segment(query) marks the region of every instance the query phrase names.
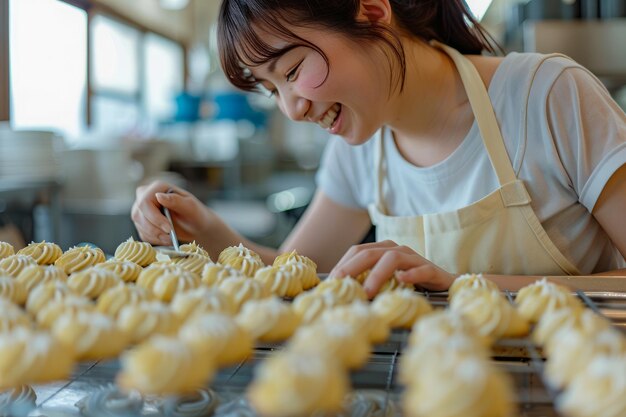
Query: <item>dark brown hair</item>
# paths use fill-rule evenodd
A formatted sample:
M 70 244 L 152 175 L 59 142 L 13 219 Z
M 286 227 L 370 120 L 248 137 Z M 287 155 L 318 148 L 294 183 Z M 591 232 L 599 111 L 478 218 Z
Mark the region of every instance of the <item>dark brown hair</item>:
M 296 47 L 303 46 L 311 48 L 321 54 L 328 64 L 326 56 L 319 47 L 293 33 L 284 23 L 300 27 L 322 28 L 342 34 L 355 41 L 382 41 L 381 45 L 388 45 L 382 50 L 391 58 L 398 63 L 402 69 L 390 83 L 403 87 L 406 69 L 404 51 L 398 34 L 386 25 L 374 25 L 356 20 L 361 0 L 223 0 L 218 18 L 218 42 L 222 67 L 230 82 L 243 90 L 252 91 L 257 89 L 257 82 L 244 67 L 262 64 Z M 436 40 L 455 48 L 464 54 L 479 54 L 483 51 L 495 52 L 493 40 L 474 18 L 463 0 L 390 0 L 394 16 L 402 30 L 425 41 Z M 266 43 L 256 30 L 260 27 L 289 42 L 287 47 L 278 49 Z

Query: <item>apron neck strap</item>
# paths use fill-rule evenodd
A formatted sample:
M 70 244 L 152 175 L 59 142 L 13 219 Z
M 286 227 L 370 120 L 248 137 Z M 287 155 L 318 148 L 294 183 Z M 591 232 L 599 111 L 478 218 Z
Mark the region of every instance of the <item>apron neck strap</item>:
M 507 152 L 504 143 L 487 90 L 476 68 L 469 60 L 456 50 L 439 42 L 432 40 L 430 44 L 446 52 L 454 62 L 459 73 L 480 131 L 482 139 L 499 182 L 501 186 L 516 180 L 516 176 Z

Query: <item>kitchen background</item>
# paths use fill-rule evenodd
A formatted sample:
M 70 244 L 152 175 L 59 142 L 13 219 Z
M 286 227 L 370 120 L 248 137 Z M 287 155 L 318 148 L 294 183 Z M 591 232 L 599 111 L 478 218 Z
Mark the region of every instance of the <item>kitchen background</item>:
M 135 233 L 129 214 L 136 186 L 159 177 L 187 188 L 222 215 L 228 223 L 252 239 L 278 246 L 308 203 L 314 191 L 314 175 L 327 138 L 326 133 L 314 125 L 294 124 L 278 113 L 271 100 L 259 95 L 242 94 L 229 87 L 218 66 L 214 32 L 219 0 L 0 0 L 0 238 L 19 248 L 31 241 L 57 241 L 64 249 L 80 242 L 92 242 L 112 254 L 119 243 Z M 602 80 L 621 106 L 626 109 L 626 0 L 466 0 L 473 12 L 507 51 L 563 52 L 589 68 Z

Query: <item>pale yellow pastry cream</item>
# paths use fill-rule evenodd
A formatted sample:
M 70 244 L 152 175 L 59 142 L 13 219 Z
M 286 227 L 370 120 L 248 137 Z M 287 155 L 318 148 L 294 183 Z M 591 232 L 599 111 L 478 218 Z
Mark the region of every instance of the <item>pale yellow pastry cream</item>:
M 317 274 L 315 269 L 305 263 L 299 262 L 291 261 L 281 265 L 280 264 L 280 269 L 290 273 L 299 279 L 301 283 L 303 290 L 306 291 L 311 289 L 315 287 L 320 283 L 320 279 Z
M 260 256 L 253 251 L 245 247 L 240 243 L 239 245 L 226 248 L 221 252 L 218 258 L 218 262 L 225 265 L 229 265 L 236 269 L 240 270 L 244 274 L 249 277 L 253 277 L 257 270 L 265 266 Z
M 152 300 L 151 294 L 145 289 L 132 284 L 128 284 L 124 285 L 119 285 L 105 290 L 98 298 L 96 307 L 98 311 L 110 317 L 117 318 L 120 310 L 126 306 L 138 304 L 139 302 Z
M 566 287 L 550 282 L 545 278 L 523 288 L 517 293 L 515 300 L 520 314 L 532 323 L 538 322 L 543 314 L 548 311 L 565 307 L 579 308 L 583 308 L 582 303 Z
M 271 293 L 280 297 L 285 297 L 292 298 L 300 294 L 303 290 L 302 284 L 300 279 L 287 270 L 280 267 L 268 266 L 258 270 L 254 276 L 254 279 L 264 283 Z
M 280 266 L 285 265 L 289 263 L 302 263 L 312 268 L 316 274 L 317 268 L 317 264 L 311 259 L 303 255 L 298 254 L 296 250 L 292 250 L 291 252 L 287 252 L 279 255 L 274 259 L 273 266 Z
M 364 365 L 368 358 L 370 353 L 371 347 L 366 334 L 358 329 L 354 328 L 351 324 L 339 322 L 327 323 L 315 322 L 317 323 L 299 328 L 289 341 L 287 348 L 291 351 L 300 353 L 305 358 L 316 355 L 322 355 L 335 358 L 346 368 L 355 369 Z
M 213 358 L 218 366 L 227 366 L 237 364 L 244 360 L 252 353 L 253 345 L 253 339 L 249 332 L 237 324 L 234 318 L 228 315 L 216 312 L 209 312 L 211 313 L 200 314 L 187 321 L 185 325 L 179 330 L 179 338 L 200 352 Z
M 18 251 L 17 254 L 30 256 L 40 265 L 51 265 L 61 256 L 63 252 L 60 246 L 54 243 L 42 241 L 43 242 L 33 242 L 24 248 Z
M 551 341 L 558 337 L 560 331 L 572 329 L 587 335 L 593 335 L 599 331 L 611 327 L 610 321 L 599 315 L 589 309 L 582 309 L 566 307 L 546 312 L 541 318 L 533 330 L 532 337 L 534 342 L 539 345 L 550 349 Z
M 450 302 L 450 309 L 459 313 L 467 317 L 478 329 L 480 334 L 494 341 L 503 338 L 513 338 L 526 336 L 530 330 L 530 325 L 528 321 L 519 314 L 514 306 L 499 292 L 487 287 L 468 287 L 456 290 Z
M 113 258 L 101 263 L 96 265 L 95 268 L 100 269 L 105 269 L 110 271 L 116 274 L 125 282 L 135 282 L 139 276 L 142 270 L 142 267 L 132 261 L 120 260 Z
M 313 291 L 319 294 L 327 294 L 333 299 L 335 304 L 347 304 L 357 300 L 367 300 L 367 296 L 362 286 L 356 280 L 351 277 L 345 277 L 341 278 L 337 277 L 330 277 L 321 282 Z
M 31 327 L 32 323 L 28 315 L 19 307 L 8 299 L 0 297 L 0 333 L 7 332 L 17 327 Z
M 572 328 L 559 332 L 558 338 L 553 340 L 547 353 L 548 359 L 545 366 L 544 374 L 548 383 L 555 388 L 563 388 L 572 382 L 591 362 L 595 358 L 599 356 L 618 357 L 626 355 L 626 337 L 618 330 L 611 328 L 600 330 L 594 333 L 585 333 Z
M 200 246 L 194 241 L 193 242 L 186 244 L 180 245 L 179 250 L 180 248 L 180 251 L 194 254 L 198 254 L 208 258 L 210 259 L 209 255 L 207 251 Z M 209 259 L 209 263 L 210 262 L 212 261 Z
M 172 300 L 170 305 L 173 312 L 183 321 L 194 315 L 214 312 L 232 315 L 236 314 L 235 306 L 229 296 L 215 289 L 202 286 L 198 288 L 176 294 Z
M 143 270 L 140 275 L 137 281 L 137 286 L 144 288 L 153 295 L 156 299 L 167 302 L 171 301 L 176 293 L 185 291 L 199 287 L 201 283 L 200 279 L 197 275 L 178 266 L 173 265 L 169 266 L 153 266 Z
M 448 300 L 452 299 L 456 293 L 466 288 L 478 288 L 489 289 L 498 292 L 500 291 L 498 286 L 494 282 L 484 278 L 482 274 L 463 274 L 456 278 L 450 287 L 448 291 Z
M 23 327 L 19 327 L 11 331 L 0 333 L 0 389 L 12 388 L 23 384 L 42 383 L 68 378 L 74 364 L 72 346 L 66 346 L 48 333 L 31 330 Z
M 201 276 L 201 280 L 203 284 L 210 287 L 217 286 L 223 281 L 230 278 L 244 278 L 247 276 L 240 271 L 228 265 L 223 265 L 219 263 L 210 263 L 204 266 Z
M 19 254 L 14 254 L 16 255 L 11 255 L 1 260 L 0 261 L 0 272 L 3 270 L 6 274 L 12 277 L 16 278 L 25 267 L 32 265 L 37 265 L 37 263 L 31 256 Z
M 235 311 L 239 311 L 246 302 L 250 300 L 256 300 L 268 297 L 271 294 L 266 286 L 262 282 L 249 278 L 230 278 L 220 283 L 218 287 L 219 290 L 230 297 L 235 307 Z
M 122 352 L 129 343 L 129 336 L 117 326 L 114 320 L 110 317 L 94 311 L 83 311 L 79 310 L 74 312 L 67 312 L 62 315 L 54 322 L 51 332 L 57 339 L 66 345 L 73 346 L 78 359 L 103 359 L 114 358 Z
M 106 260 L 104 253 L 101 249 L 84 246 L 79 247 L 74 247 L 65 252 L 64 254 L 55 261 L 55 266 L 60 267 L 68 275 L 79 271 L 103 262 Z
M 7 299 L 16 304 L 23 305 L 27 298 L 28 294 L 25 287 L 13 277 L 0 274 L 0 297 Z
M 131 261 L 143 267 L 148 266 L 156 260 L 156 251 L 150 243 L 136 241 L 131 237 L 126 241 L 121 243 L 117 248 L 115 252 L 114 257 L 119 260 L 124 260 Z
M 556 404 L 557 408 L 564 416 L 573 417 L 626 417 L 626 368 L 626 354 L 616 357 L 601 356 L 594 358 L 584 371 L 576 377 L 563 393 L 557 399 Z
M 124 353 L 121 358 L 121 370 L 117 377 L 118 384 L 125 390 L 135 389 L 145 394 L 177 394 L 190 392 L 210 382 L 215 371 L 214 362 L 206 355 L 200 354 L 183 341 L 172 337 L 156 335 L 129 351 Z
M 84 311 L 91 312 L 95 311 L 95 306 L 91 300 L 83 296 L 73 295 L 69 295 L 61 299 L 52 300 L 44 306 L 42 308 L 36 315 L 36 321 L 40 328 L 45 329 L 51 329 L 58 318 L 66 313 L 76 313 L 79 311 Z
M 168 305 L 157 301 L 142 301 L 122 308 L 117 317 L 117 323 L 118 327 L 128 334 L 132 343 L 137 343 L 142 341 L 155 334 L 173 335 L 177 332 L 181 323 L 179 319 L 169 307 Z
M 29 294 L 26 303 L 26 310 L 34 316 L 48 303 L 54 300 L 61 299 L 71 294 L 77 295 L 65 282 L 59 281 L 53 281 L 36 286 Z
M 257 300 L 251 300 L 244 304 L 240 312 L 236 318 L 237 323 L 251 335 L 256 340 L 264 342 L 277 342 L 287 340 L 294 332 L 299 324 L 299 318 L 293 310 L 290 304 L 285 302 L 274 296 L 268 298 Z
M 388 323 L 378 314 L 374 312 L 369 303 L 361 301 L 356 301 L 350 304 L 337 306 L 326 310 L 322 314 L 320 319 L 321 323 L 334 323 L 339 322 L 348 324 L 355 328 L 356 330 L 365 334 L 371 343 L 382 343 L 386 341 L 390 333 L 390 329 Z
M 29 265 L 24 268 L 17 277 L 16 280 L 20 282 L 26 289 L 29 292 L 38 285 L 49 282 L 60 281 L 64 282 L 67 280 L 67 276 L 63 270 L 53 265 L 48 265 L 44 266 L 38 265 Z
M 281 352 L 267 359 L 256 368 L 253 381 L 248 388 L 248 398 L 255 411 L 262 416 L 280 417 L 309 416 L 316 412 L 323 413 L 333 413 L 341 410 L 343 400 L 349 389 L 349 382 L 347 373 L 331 358 L 315 355 L 305 356 L 293 353 Z
M 93 299 L 97 298 L 106 290 L 119 285 L 123 285 L 123 281 L 118 275 L 111 271 L 104 269 L 100 269 L 91 267 L 69 275 L 67 282 L 68 286 L 76 293 Z
M 204 268 L 207 264 L 211 263 L 211 259 L 207 256 L 195 253 L 185 257 L 174 258 L 171 260 L 172 264 L 176 265 L 194 273 L 200 276 L 202 273 Z
M 372 309 L 387 322 L 390 327 L 395 328 L 411 328 L 416 321 L 421 317 L 433 311 L 433 309 L 430 303 L 425 297 L 411 289 L 399 289 L 382 293 L 377 296 L 372 303 Z
M 334 301 L 330 296 L 317 293 L 314 291 L 307 291 L 309 292 L 304 292 L 295 298 L 292 303 L 292 307 L 299 317 L 302 324 L 308 324 L 313 322 L 319 318 L 325 310 L 333 306 Z
M 15 252 L 14 248 L 10 243 L 2 241 L 0 241 L 0 259 L 3 259 L 7 257 L 15 254 Z
M 483 358 L 456 356 L 441 361 L 429 360 L 423 362 L 420 378 L 412 383 L 403 394 L 404 412 L 407 417 L 504 417 L 513 416 L 515 412 L 515 397 L 511 382 L 506 374 Z
M 490 348 L 491 340 L 479 334 L 478 330 L 474 324 L 467 318 L 451 310 L 446 309 L 444 310 L 437 310 L 420 319 L 414 324 L 409 337 L 409 346 L 417 346 L 425 341 L 431 342 L 437 344 L 445 344 L 447 339 L 453 335 L 460 333 L 476 339 L 482 345 L 486 348 Z

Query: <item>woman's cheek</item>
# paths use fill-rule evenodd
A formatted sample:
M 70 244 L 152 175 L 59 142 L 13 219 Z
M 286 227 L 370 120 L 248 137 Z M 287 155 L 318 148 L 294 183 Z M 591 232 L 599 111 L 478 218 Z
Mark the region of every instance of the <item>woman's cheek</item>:
M 321 86 L 326 81 L 328 73 L 328 68 L 327 64 L 320 54 L 313 54 L 313 56 L 307 58 L 304 64 L 301 72 L 298 78 L 300 86 L 307 89 L 315 89 Z

